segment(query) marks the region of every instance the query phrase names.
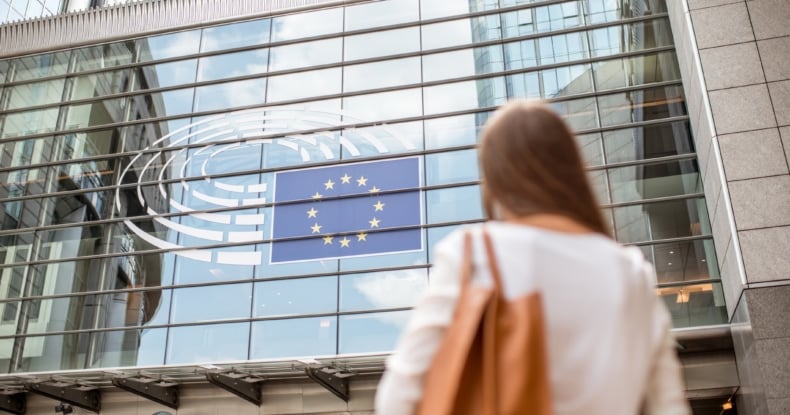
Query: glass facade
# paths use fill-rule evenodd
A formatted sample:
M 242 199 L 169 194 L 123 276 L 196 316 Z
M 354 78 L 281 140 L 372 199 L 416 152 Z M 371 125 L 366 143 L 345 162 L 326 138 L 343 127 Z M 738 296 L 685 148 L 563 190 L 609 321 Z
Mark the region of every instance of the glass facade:
M 0 0 L 0 24 L 11 21 L 16 21 L 28 18 L 36 18 L 54 15 L 60 13 L 65 2 L 64 0 Z
M 712 237 L 664 0 L 478 1 L 389 0 L 282 15 L 0 61 L 0 371 L 13 372 L 230 361 L 381 352 L 390 351 L 416 297 L 429 282 L 433 244 L 460 225 L 483 221 L 475 147 L 479 129 L 497 106 L 512 98 L 542 98 L 562 113 L 575 131 L 606 217 L 618 241 L 639 246 L 657 268 L 657 292 L 669 307 L 676 327 L 724 323 L 726 318 Z

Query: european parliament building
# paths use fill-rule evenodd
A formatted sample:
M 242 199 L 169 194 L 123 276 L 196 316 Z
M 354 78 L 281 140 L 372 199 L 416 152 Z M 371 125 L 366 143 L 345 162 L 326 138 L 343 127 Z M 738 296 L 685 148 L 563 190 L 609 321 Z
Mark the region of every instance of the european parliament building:
M 657 269 L 656 292 L 671 312 L 688 398 L 696 414 L 790 414 L 790 2 L 783 0 L 157 0 L 132 1 L 0 0 L 0 412 L 16 414 L 372 414 L 376 385 L 410 309 L 431 278 L 432 245 L 458 226 L 484 221 L 475 152 L 479 130 L 495 109 L 511 98 L 533 98 L 547 101 L 574 129 L 605 216 L 618 242 L 639 247 Z

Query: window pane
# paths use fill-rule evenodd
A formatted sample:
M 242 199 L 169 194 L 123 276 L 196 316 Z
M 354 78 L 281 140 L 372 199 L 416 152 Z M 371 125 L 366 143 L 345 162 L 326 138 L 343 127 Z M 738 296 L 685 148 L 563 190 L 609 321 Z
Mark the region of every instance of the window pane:
M 88 104 L 72 105 L 68 106 L 65 129 L 91 127 L 96 125 L 113 124 L 123 120 L 124 114 L 126 107 L 126 98 L 117 98 L 115 99 L 108 99 Z
M 145 66 L 138 69 L 136 82 L 133 88 L 136 90 L 159 88 L 191 83 L 195 81 L 195 77 L 197 65 L 197 59 L 186 60 Z
M 584 93 L 593 92 L 591 71 L 589 65 L 574 65 L 574 66 L 549 69 L 541 71 L 544 98 L 552 98 Z
M 337 317 L 333 316 L 265 321 L 252 322 L 252 329 L 251 359 L 283 358 L 328 356 L 336 354 L 336 345 L 337 333 L 336 329 Z
M 339 345 L 339 354 L 343 354 L 392 351 L 401 331 L 409 319 L 410 311 L 391 312 L 341 316 L 339 323 L 340 332 Z
M 332 9 L 321 10 L 313 12 L 303 12 L 274 18 L 272 25 L 272 41 L 275 42 L 322 35 L 341 32 L 343 27 L 343 8 L 330 8 Z
M 507 70 L 526 68 L 534 67 L 538 65 L 538 56 L 536 42 L 534 39 L 504 44 L 504 50 L 506 66 Z
M 427 208 L 427 222 L 430 224 L 457 221 L 480 219 L 483 218 L 480 190 L 479 185 L 469 186 L 433 190 L 426 192 Z
M 422 26 L 422 45 L 424 50 L 433 49 L 500 39 L 500 25 L 498 15 L 489 15 L 487 16 L 475 17 L 467 19 L 462 19 Z
M 65 74 L 68 66 L 70 52 L 58 52 L 56 53 L 44 54 L 21 58 L 13 60 L 15 65 L 15 69 L 12 81 L 18 81 L 31 80 L 44 77 L 61 75 Z
M 194 88 L 182 89 L 132 96 L 131 100 L 133 119 L 140 119 L 156 117 L 186 114 L 191 111 L 193 102 Z
M 603 164 L 603 150 L 601 137 L 601 133 L 590 133 L 592 134 L 577 135 L 576 138 L 583 160 L 587 166 L 597 166 Z
M 410 27 L 408 28 L 389 30 L 345 37 L 344 54 L 344 60 L 352 60 L 370 58 L 420 51 L 420 33 L 418 27 Z
M 232 77 L 265 73 L 267 69 L 268 61 L 268 49 L 258 49 L 254 50 L 206 57 L 199 59 L 198 81 L 207 81 Z
M 342 158 L 346 159 L 381 154 L 391 154 L 414 151 L 422 149 L 422 122 L 399 123 L 360 128 L 346 129 L 342 131 Z
M 697 284 L 677 287 L 661 288 L 657 290 L 672 317 L 672 323 L 675 328 L 721 324 L 726 324 L 728 320 L 727 311 L 724 302 L 724 295 L 720 282 L 710 284 Z
M 341 68 L 331 68 L 322 70 L 302 72 L 285 75 L 273 76 L 269 78 L 269 86 L 267 98 L 267 102 L 273 102 L 298 99 L 326 95 L 339 94 L 341 86 Z
M 342 54 L 343 40 L 339 38 L 328 39 L 274 47 L 270 49 L 270 56 L 269 71 L 276 71 L 327 64 L 338 62 L 342 60 Z
M 90 362 L 90 367 L 152 366 L 164 364 L 165 345 L 167 332 L 167 328 L 117 331 L 92 333 L 92 341 L 99 346 L 95 351 L 95 361 Z
M 379 93 L 343 98 L 343 107 L 349 117 L 349 122 L 355 122 L 359 121 L 370 122 L 374 121 L 409 117 L 422 115 L 422 95 L 420 89 L 409 89 L 399 91 Z
M 465 0 L 447 0 L 439 1 L 423 0 L 421 3 L 421 18 L 425 20 L 468 13 L 494 9 L 498 7 L 497 0 L 477 0 L 473 1 Z
M 6 93 L 8 97 L 6 103 L 6 109 L 14 109 L 41 105 L 54 104 L 59 103 L 62 99 L 63 91 L 63 87 L 65 83 L 65 79 L 56 79 L 54 80 L 18 85 L 6 88 Z
M 243 284 L 235 284 L 185 288 L 173 290 L 173 306 L 171 323 L 211 322 L 225 319 L 244 318 L 249 317 L 252 292 L 252 284 L 247 283 Z M 207 304 L 212 304 L 208 308 Z
M 134 43 L 131 41 L 126 41 L 85 48 L 78 49 L 73 52 L 76 54 L 75 64 L 76 64 L 75 72 L 113 67 L 132 63 L 134 51 Z
M 428 186 L 448 184 L 475 181 L 479 179 L 477 155 L 477 151 L 473 149 L 452 152 L 429 154 L 425 156 L 426 162 L 426 177 Z
M 195 88 L 195 112 L 225 109 L 234 107 L 263 104 L 265 102 L 266 78 L 258 78 L 221 84 L 204 86 Z
M 600 90 L 604 90 L 646 84 L 646 83 L 679 80 L 680 74 L 675 52 L 666 52 L 664 53 L 656 54 L 598 62 L 594 64 L 594 72 L 596 87 Z
M 643 246 L 640 247 L 648 260 L 653 263 L 657 273 L 657 280 L 659 284 L 715 279 L 719 278 L 719 274 L 713 240 L 706 239 L 686 242 L 669 243 Z
M 492 113 L 490 112 L 483 112 L 479 113 L 450 117 L 425 120 L 425 135 L 426 149 L 444 148 L 453 146 L 470 145 L 476 143 L 480 130 Z
M 244 360 L 248 358 L 248 350 L 250 323 L 234 323 L 232 324 L 219 324 L 195 326 L 177 327 L 170 328 L 170 333 L 167 347 L 166 364 L 181 364 L 203 362 L 222 362 Z
M 347 66 L 343 70 L 343 91 L 347 92 L 390 87 L 415 83 L 419 83 L 421 79 L 420 67 L 420 61 L 419 57 L 407 58 Z
M 21 367 L 14 369 L 20 372 L 36 372 L 58 370 L 64 370 L 81 369 L 85 367 L 86 357 L 88 349 L 90 333 L 79 333 L 47 336 L 31 337 L 25 339 L 24 348 L 21 352 Z M 57 350 L 59 353 L 47 353 L 48 350 Z
M 572 130 L 577 131 L 590 129 L 598 127 L 598 120 L 595 101 L 593 97 L 552 103 L 549 105 L 556 111 L 561 114 Z
M 71 100 L 84 99 L 125 92 L 128 87 L 131 72 L 128 70 L 123 70 L 78 76 L 72 79 L 72 95 Z
M 603 126 L 617 125 L 686 115 L 686 111 L 682 88 L 678 86 L 673 87 L 655 88 L 601 96 L 598 99 L 601 116 L 601 122 Z
M 423 65 L 424 81 L 428 82 L 445 79 L 483 74 L 495 72 L 503 70 L 503 62 L 502 49 L 499 45 L 481 48 L 467 49 L 443 53 L 433 54 L 423 56 Z
M 638 242 L 670 238 L 711 234 L 704 199 L 699 198 L 629 206 L 614 208 L 615 229 L 617 240 L 623 243 Z
M 538 53 L 540 57 L 540 64 L 545 65 L 565 62 L 582 59 L 589 57 L 587 38 L 584 32 L 576 32 L 540 38 L 538 40 Z
M 526 73 L 522 73 L 506 76 L 506 85 L 507 93 L 509 98 L 539 98 L 542 96 L 539 72 L 530 72 Z
M 350 31 L 416 21 L 419 19 L 419 15 L 418 0 L 392 0 L 349 6 L 345 8 L 345 30 Z
M 427 285 L 427 269 L 415 269 L 413 270 L 406 270 L 344 275 L 340 280 L 340 311 L 354 311 L 409 307 L 413 306 L 419 296 Z
M 337 276 L 329 276 L 328 277 L 310 278 L 255 283 L 254 317 L 266 317 L 305 314 L 332 313 L 337 311 Z
M 697 165 L 694 160 L 667 162 L 617 168 L 608 170 L 613 202 L 624 202 L 645 199 L 674 196 L 702 192 L 702 185 Z
M 270 23 L 270 19 L 262 19 L 207 28 L 203 30 L 200 51 L 204 52 L 263 44 L 269 42 Z
M 425 114 L 434 114 L 500 105 L 506 101 L 506 90 L 503 77 L 497 77 L 470 81 L 466 81 L 429 87 L 424 88 Z
M 603 141 L 607 163 L 612 163 L 646 159 L 683 154 L 693 153 L 693 146 L 688 122 L 676 122 L 634 128 L 610 131 L 603 133 Z
M 198 29 L 189 31 L 162 35 L 140 39 L 136 41 L 140 62 L 162 59 L 198 53 L 200 44 L 201 31 Z

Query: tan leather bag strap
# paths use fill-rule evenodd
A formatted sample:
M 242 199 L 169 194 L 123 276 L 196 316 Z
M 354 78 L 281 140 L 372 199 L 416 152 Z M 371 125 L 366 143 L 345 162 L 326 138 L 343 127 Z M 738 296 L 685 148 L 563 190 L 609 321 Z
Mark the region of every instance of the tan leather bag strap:
M 488 266 L 494 286 L 494 292 L 486 311 L 483 328 L 483 407 L 487 414 L 494 415 L 498 414 L 498 401 L 497 394 L 498 386 L 497 361 L 496 350 L 497 328 L 499 307 L 502 296 L 502 280 L 490 236 L 484 227 L 483 237 Z

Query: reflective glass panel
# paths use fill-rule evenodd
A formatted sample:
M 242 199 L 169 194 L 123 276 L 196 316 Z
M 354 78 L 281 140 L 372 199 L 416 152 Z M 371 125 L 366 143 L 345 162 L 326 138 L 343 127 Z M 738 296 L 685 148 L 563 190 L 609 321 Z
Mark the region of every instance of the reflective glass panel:
M 279 46 L 270 49 L 269 71 L 278 71 L 304 67 L 335 63 L 341 61 L 342 57 L 343 41 L 342 37 Z
M 693 153 L 693 146 L 688 121 L 653 125 L 603 132 L 603 143 L 607 163 L 622 162 L 683 154 Z
M 332 275 L 327 277 L 309 278 L 263 282 L 255 284 L 254 317 L 265 317 L 306 314 L 333 313 L 337 311 L 337 277 Z
M 269 42 L 270 23 L 270 19 L 263 19 L 211 27 L 204 29 L 202 35 L 200 51 L 205 52 L 248 46 L 263 44 Z
M 96 346 L 93 358 L 90 362 L 90 367 L 150 366 L 163 364 L 167 331 L 166 327 L 156 329 L 115 331 L 92 333 L 91 340 Z
M 577 135 L 576 138 L 583 160 L 587 166 L 597 166 L 603 164 L 603 150 L 601 137 L 601 133 L 590 133 L 592 134 Z
M 708 283 L 656 289 L 671 315 L 674 328 L 722 324 L 726 324 L 729 319 L 725 305 L 723 291 L 720 283 Z
M 248 358 L 248 350 L 250 323 L 233 323 L 231 324 L 222 324 L 176 327 L 170 328 L 167 347 L 166 364 L 181 364 L 203 362 L 222 362 L 244 360 Z
M 266 86 L 267 82 L 266 78 L 260 78 L 205 86 L 195 88 L 195 98 L 194 111 L 198 112 L 203 111 L 210 111 L 235 107 L 261 104 L 265 102 Z
M 423 50 L 442 48 L 499 39 L 501 38 L 500 27 L 500 21 L 497 15 L 489 15 L 487 16 L 476 17 L 426 25 L 421 27 L 422 33 L 422 44 Z
M 90 98 L 125 92 L 129 86 L 131 71 L 127 69 L 115 71 L 84 75 L 72 78 L 71 92 L 72 94 L 71 99 L 73 100 Z
M 675 53 L 670 51 L 663 53 L 604 61 L 595 63 L 593 68 L 596 86 L 598 90 L 605 90 L 640 85 L 648 83 L 680 80 L 680 73 Z
M 132 63 L 134 52 L 134 42 L 130 41 L 125 41 L 78 49 L 74 51 L 76 69 L 72 72 L 109 68 Z
M 188 55 L 198 53 L 200 44 L 201 34 L 201 29 L 174 33 L 140 39 L 136 40 L 136 43 L 140 62 L 155 60 Z
M 555 68 L 541 71 L 544 98 L 552 98 L 570 95 L 588 93 L 593 91 L 591 71 L 589 65 L 574 65 L 574 66 Z
M 506 99 L 506 89 L 503 77 L 497 77 L 434 86 L 424 88 L 425 114 L 432 114 L 489 107 L 503 104 Z
M 266 97 L 267 102 L 271 102 L 284 101 L 326 95 L 339 94 L 341 91 L 341 68 L 331 68 L 322 70 L 301 72 L 285 75 L 273 76 L 269 78 L 269 83 L 268 94 Z
M 573 131 L 580 131 L 599 127 L 598 126 L 597 108 L 594 98 L 584 98 L 580 99 L 550 103 L 550 106 L 556 111 L 561 114 Z
M 109 124 L 120 122 L 124 119 L 124 111 L 128 102 L 126 98 L 117 98 L 93 102 L 94 103 L 71 105 L 67 107 L 67 116 L 64 129 L 71 129 Z
M 252 287 L 251 283 L 239 284 L 217 285 L 210 286 L 173 289 L 173 308 L 171 314 L 171 323 L 209 322 L 227 319 L 244 318 L 249 317 L 251 309 Z M 206 304 L 211 304 L 210 308 Z
M 425 155 L 426 163 L 426 185 L 430 186 L 475 181 L 479 179 L 477 156 L 477 151 L 473 149 L 432 154 Z
M 427 220 L 429 224 L 437 223 L 479 219 L 483 218 L 483 214 L 480 195 L 480 189 L 478 185 L 473 186 L 469 186 L 431 190 L 426 192 L 427 214 Z
M 587 58 L 589 55 L 586 33 L 582 32 L 576 32 L 539 38 L 537 42 L 540 65 L 545 65 L 565 62 Z
M 589 38 L 591 54 L 595 57 L 612 55 L 632 51 L 672 45 L 673 40 L 667 19 L 658 19 L 649 21 L 616 26 L 610 26 L 589 31 Z
M 494 9 L 498 7 L 497 0 L 449 0 L 437 1 L 423 0 L 421 3 L 421 18 L 425 20 L 468 13 Z
M 90 340 L 90 333 L 80 333 L 76 334 L 63 334 L 59 335 L 27 337 L 21 344 L 24 348 L 21 353 L 20 367 L 14 369 L 23 372 L 37 372 L 57 370 L 68 370 L 85 368 L 86 358 Z M 47 352 L 56 349 L 58 353 Z
M 389 312 L 339 316 L 339 354 L 345 354 L 369 352 L 381 352 L 392 351 L 403 328 L 408 321 L 411 311 L 397 311 Z
M 345 61 L 392 55 L 404 53 L 415 52 L 420 50 L 420 33 L 418 27 L 410 27 L 408 28 L 396 29 L 363 34 L 345 37 L 344 50 L 344 57 Z
M 59 108 L 49 108 L 49 109 L 29 111 L 18 113 L 13 113 L 2 116 L 2 129 L 0 129 L 0 138 L 16 137 L 22 135 L 27 135 L 54 131 Z
M 613 202 L 624 202 L 645 199 L 674 196 L 702 192 L 702 185 L 698 167 L 694 160 L 686 160 L 661 163 L 655 163 L 643 165 L 622 167 L 608 170 L 609 179 Z
M 346 66 L 343 70 L 343 92 L 349 92 L 370 89 L 383 88 L 416 83 L 420 83 L 421 75 L 420 71 L 421 67 L 419 57 L 401 59 Z
M 662 284 L 704 280 L 715 279 L 719 278 L 719 272 L 716 262 L 716 255 L 712 239 L 690 241 L 640 246 L 647 259 L 653 263 L 657 273 L 657 283 Z
M 538 65 L 538 53 L 535 39 L 530 39 L 519 42 L 507 43 L 504 46 L 504 52 L 506 68 L 509 70 L 514 69 L 529 68 Z
M 340 280 L 340 311 L 357 311 L 409 307 L 413 306 L 419 296 L 427 286 L 427 269 L 413 269 L 411 270 L 404 270 L 344 275 Z
M 418 0 L 391 0 L 389 1 L 375 2 L 349 6 L 345 8 L 345 30 L 347 31 L 378 27 L 416 21 L 419 19 L 419 13 Z
M 422 122 L 410 122 L 408 123 L 399 123 L 360 128 L 346 129 L 342 131 L 342 155 L 344 159 L 382 154 L 390 154 L 415 151 L 422 148 Z
M 273 42 L 303 38 L 341 32 L 343 28 L 343 8 L 332 8 L 311 12 L 305 12 L 276 17 L 272 21 L 272 33 L 271 37 Z
M 422 115 L 422 95 L 421 90 L 417 88 L 390 92 L 386 92 L 364 95 L 349 97 L 343 99 L 343 107 L 349 118 L 349 122 L 365 121 L 366 122 L 409 117 Z
M 263 321 L 252 322 L 251 359 L 259 359 L 293 357 L 311 357 L 332 355 L 336 353 L 337 331 L 337 317 L 333 316 Z
M 186 60 L 145 66 L 138 69 L 136 79 L 134 86 L 136 90 L 166 87 L 194 82 L 197 68 L 197 59 Z
M 68 66 L 70 51 L 63 52 L 49 53 L 14 59 L 14 70 L 13 77 L 10 81 L 18 81 L 31 80 L 44 77 L 61 75 L 65 74 Z
M 442 118 L 430 119 L 424 121 L 425 129 L 425 141 L 426 149 L 442 148 L 456 146 L 475 144 L 480 131 L 492 112 L 480 112 L 482 113 L 471 114 Z
M 608 126 L 632 123 L 686 115 L 686 110 L 682 87 L 675 86 L 671 87 L 654 88 L 600 96 L 598 99 L 602 126 Z
M 7 87 L 5 91 L 7 98 L 5 109 L 14 109 L 41 105 L 56 104 L 62 100 L 63 93 L 64 79 L 56 79 L 54 80 L 17 85 L 12 87 Z
M 197 79 L 199 81 L 207 81 L 233 77 L 266 73 L 268 62 L 268 49 L 257 49 L 254 50 L 211 56 L 200 58 Z
M 427 55 L 423 56 L 423 67 L 424 81 L 428 82 L 446 79 L 497 72 L 503 70 L 503 63 L 502 48 L 498 46 L 485 47 L 470 49 Z
M 646 241 L 688 236 L 707 235 L 711 234 L 707 210 L 704 199 L 700 198 L 689 199 L 620 207 L 614 208 L 615 231 L 618 241 L 625 243 Z

